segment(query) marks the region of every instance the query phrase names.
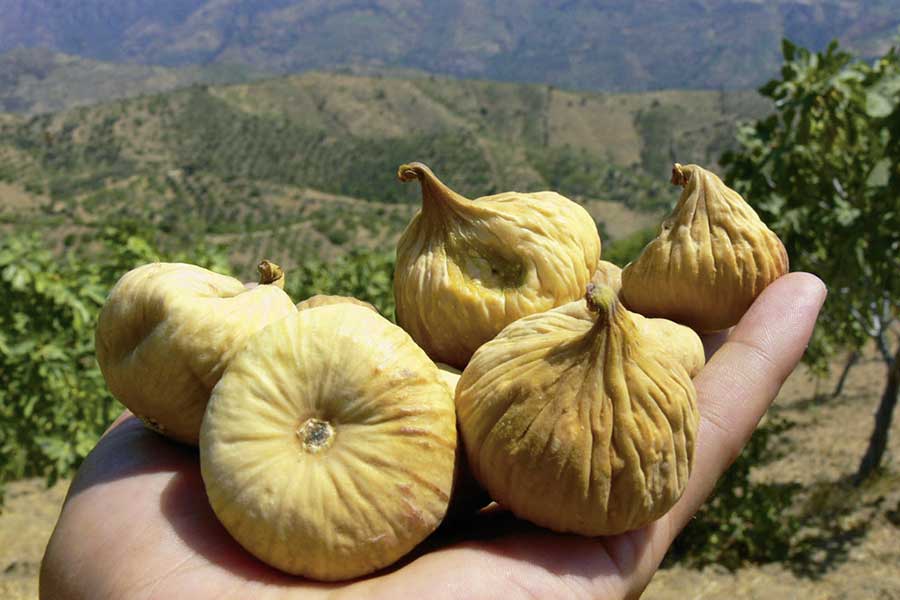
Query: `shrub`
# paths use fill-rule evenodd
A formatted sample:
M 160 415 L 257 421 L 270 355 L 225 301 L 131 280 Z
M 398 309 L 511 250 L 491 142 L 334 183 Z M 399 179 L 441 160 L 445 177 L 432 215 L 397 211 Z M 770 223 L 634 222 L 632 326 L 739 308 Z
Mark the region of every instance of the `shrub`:
M 122 408 L 109 394 L 95 360 L 93 334 L 97 315 L 110 288 L 124 272 L 140 264 L 159 259 L 185 260 L 185 253 L 167 257 L 159 256 L 150 237 L 131 224 L 103 228 L 99 233 L 100 247 L 79 240 L 63 255 L 54 252 L 35 234 L 17 234 L 0 238 L 0 500 L 3 482 L 22 477 L 43 476 L 51 483 L 69 474 L 79 465 L 105 429 Z M 200 246 L 189 253 L 193 262 L 223 270 L 225 257 L 218 248 Z

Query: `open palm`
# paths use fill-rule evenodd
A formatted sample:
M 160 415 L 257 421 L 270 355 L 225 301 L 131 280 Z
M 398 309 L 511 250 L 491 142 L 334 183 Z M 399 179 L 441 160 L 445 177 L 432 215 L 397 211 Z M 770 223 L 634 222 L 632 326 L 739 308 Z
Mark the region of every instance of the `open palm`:
M 323 597 L 404 598 L 625 598 L 638 596 L 652 577 L 670 544 L 712 490 L 716 481 L 740 451 L 802 355 L 825 295 L 824 285 L 812 275 L 797 273 L 784 276 L 768 287 L 730 334 L 704 340 L 710 360 L 695 380 L 701 416 L 694 467 L 686 492 L 669 514 L 642 529 L 614 537 L 592 538 L 552 533 L 521 522 L 502 510 L 487 510 L 467 521 L 443 527 L 402 563 L 368 578 L 340 584 L 321 584 L 281 574 L 245 552 L 218 523 L 206 499 L 196 450 L 175 444 L 147 430 L 127 412 L 108 431 L 77 473 L 43 561 L 40 585 L 42 599 L 153 598 L 202 600 L 215 598 L 296 599 Z

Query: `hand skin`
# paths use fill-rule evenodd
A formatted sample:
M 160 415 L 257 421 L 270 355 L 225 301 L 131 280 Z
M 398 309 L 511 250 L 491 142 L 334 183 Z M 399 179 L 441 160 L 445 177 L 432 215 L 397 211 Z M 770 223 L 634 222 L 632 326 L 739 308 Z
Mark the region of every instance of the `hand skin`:
M 733 462 L 803 354 L 827 291 L 815 276 L 793 272 L 777 280 L 764 291 L 738 325 L 728 333 L 705 340 L 709 361 L 695 379 L 701 418 L 693 470 L 685 494 L 666 516 L 639 530 L 613 537 L 591 538 L 546 532 L 497 509 L 438 531 L 399 566 L 345 584 L 321 584 L 282 574 L 246 554 L 218 523 L 207 502 L 200 474 L 196 449 L 174 444 L 147 430 L 128 412 L 118 419 L 94 449 L 76 475 L 43 560 L 40 576 L 40 597 L 45 600 L 94 599 L 214 599 L 399 598 L 606 599 L 637 598 L 653 576 L 673 539 L 700 507 L 725 469 Z

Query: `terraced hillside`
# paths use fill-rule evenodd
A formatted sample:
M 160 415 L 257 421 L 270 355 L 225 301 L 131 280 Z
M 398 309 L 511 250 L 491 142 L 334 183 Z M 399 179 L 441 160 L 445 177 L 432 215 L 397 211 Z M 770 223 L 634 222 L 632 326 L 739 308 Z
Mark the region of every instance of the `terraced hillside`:
M 666 183 L 670 161 L 712 163 L 732 138 L 736 120 L 760 116 L 768 106 L 753 93 L 669 92 L 624 95 L 575 93 L 549 87 L 433 78 L 395 79 L 313 73 L 231 86 L 200 86 L 30 117 L 6 115 L 0 121 L 0 217 L 8 226 L 50 226 L 60 240 L 122 218 L 150 224 L 168 244 L 179 245 L 204 237 L 228 244 L 236 262 L 255 261 L 262 254 L 279 258 L 288 265 L 298 256 L 331 257 L 353 247 L 389 247 L 417 207 L 418 189 L 396 182 L 396 166 L 411 160 L 425 161 L 451 186 L 472 197 L 507 190 L 555 189 L 584 203 L 610 238 L 625 236 L 657 220 L 658 212 L 678 196 Z

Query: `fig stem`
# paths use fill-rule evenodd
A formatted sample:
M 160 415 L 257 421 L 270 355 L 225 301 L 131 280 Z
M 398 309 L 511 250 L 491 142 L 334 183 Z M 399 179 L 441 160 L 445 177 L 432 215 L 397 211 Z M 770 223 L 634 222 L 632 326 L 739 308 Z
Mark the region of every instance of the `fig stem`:
M 690 172 L 686 170 L 680 163 L 674 163 L 672 170 L 671 181 L 672 184 L 684 187 L 688 182 L 690 178 Z
M 617 302 L 617 298 L 613 289 L 609 286 L 601 284 L 588 283 L 585 297 L 588 309 L 594 313 L 609 314 L 615 307 Z
M 259 277 L 258 285 L 266 285 L 273 284 L 281 289 L 284 289 L 285 278 L 285 274 L 282 268 L 278 265 L 268 260 L 263 259 L 257 266 Z
M 587 307 L 594 317 L 594 321 L 584 338 L 593 347 L 597 340 L 607 340 L 607 334 L 611 331 L 613 323 L 617 320 L 617 313 L 618 301 L 616 293 L 611 287 L 603 284 L 589 283 L 586 290 L 585 298 Z
M 441 205 L 459 205 L 470 201 L 451 189 L 438 179 L 427 165 L 420 162 L 413 162 L 406 164 L 402 164 L 398 169 L 398 179 L 403 182 L 409 182 L 417 179 L 421 184 L 423 203 L 423 210 L 427 211 L 433 208 L 437 208 Z

